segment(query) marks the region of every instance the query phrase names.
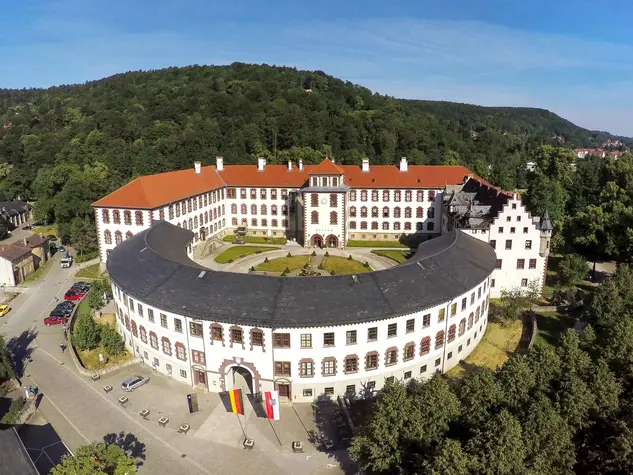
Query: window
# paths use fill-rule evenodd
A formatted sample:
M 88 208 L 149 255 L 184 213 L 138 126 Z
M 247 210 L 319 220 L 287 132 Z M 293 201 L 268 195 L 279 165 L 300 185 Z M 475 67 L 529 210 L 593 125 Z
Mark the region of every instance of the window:
M 355 395 L 356 393 L 355 389 L 355 385 L 347 385 L 346 388 L 346 394 L 351 395 Z
M 536 264 L 537 260 L 535 259 L 529 259 L 529 269 L 534 269 L 536 268 Z
M 393 337 L 397 336 L 397 323 L 393 323 L 388 325 L 388 329 L 387 336 L 389 337 Z
M 376 218 L 378 217 L 378 207 L 375 207 L 375 206 L 371 208 L 371 217 Z
M 241 344 L 243 343 L 243 333 L 241 329 L 237 328 L 233 328 L 230 330 L 231 340 L 232 343 Z
M 358 371 L 358 359 L 355 357 L 347 357 L 345 360 L 345 373 L 354 373 Z
M 448 340 L 447 338 L 448 343 L 451 343 L 453 341 L 454 341 L 456 334 L 456 325 L 454 324 L 450 326 L 448 332 Z
M 503 233 L 504 229 L 503 227 L 499 227 L 498 233 L 499 232 L 501 234 Z
M 505 249 L 507 250 L 511 250 L 512 248 L 512 240 L 506 240 L 505 243 Z
M 528 280 L 527 278 L 523 278 L 522 280 L 521 278 L 521 287 L 527 287 L 528 285 Z
M 421 218 L 425 217 L 422 215 L 424 214 L 423 209 L 422 207 L 417 207 L 416 210 L 416 218 Z
M 390 197 L 390 193 L 389 190 L 384 190 L 382 194 L 382 200 L 385 202 L 389 202 Z
M 427 223 L 427 230 L 429 231 L 433 231 L 434 229 L 435 223 L 431 222 Z
M 515 229 L 517 229 L 515 227 L 511 227 L 510 229 L 510 233 L 513 234 L 515 233 Z
M 379 197 L 379 193 L 378 190 L 372 190 L 371 195 L 372 201 L 374 202 L 378 201 Z
M 438 322 L 440 322 L 444 321 L 445 317 L 445 309 L 443 308 L 438 310 Z
M 427 370 L 427 365 L 424 365 L 420 367 L 420 374 L 422 374 L 426 372 Z
M 148 320 L 152 323 L 154 323 L 154 311 L 152 309 L 148 309 Z
M 337 207 L 337 202 L 338 202 L 337 198 L 337 194 L 330 194 L 330 207 Z
M 452 357 L 452 352 L 449 352 L 447 355 L 447 359 L 451 359 Z
M 401 211 L 400 207 L 395 207 L 394 210 L 394 218 L 400 218 L 401 216 Z
M 512 209 L 516 209 L 517 205 L 516 203 L 512 203 Z
M 506 222 L 510 222 L 511 220 L 511 216 L 507 216 L 506 218 Z
M 393 229 L 397 231 L 399 231 L 401 226 L 401 223 L 397 222 L 393 224 Z
M 303 389 L 302 394 L 303 397 L 313 397 L 313 390 L 311 389 Z
M 147 343 L 147 336 L 146 329 L 142 326 L 140 326 L 139 329 L 140 336 L 141 340 L 145 343 Z
M 524 227 L 523 229 L 523 233 L 526 234 L 528 233 L 528 227 Z
M 468 319 L 468 329 L 472 328 L 474 319 L 474 314 L 475 313 L 471 312 Z
M 335 225 L 338 224 L 338 216 L 337 212 L 333 211 L 330 214 L 330 223 L 331 225 Z
M 174 318 L 174 330 L 177 332 L 182 333 L 182 322 L 180 319 L 176 318 Z
M 407 207 L 405 208 L 404 217 L 407 218 L 411 218 L 412 216 L 412 211 L 411 207 Z
M 346 332 L 346 344 L 350 345 L 351 344 L 356 344 L 357 342 L 357 334 L 356 330 L 351 330 Z
M 405 346 L 403 359 L 406 361 L 410 360 L 414 358 L 415 349 L 415 345 L 413 344 L 409 344 Z
M 384 218 L 388 218 L 389 216 L 389 208 L 385 206 L 382 210 L 382 217 Z
M 430 352 L 431 342 L 431 338 L 428 336 L 421 340 L 420 353 L 420 355 L 423 356 L 429 353 Z
M 466 326 L 466 319 L 462 319 L 460 322 L 459 327 L 459 331 L 458 335 L 461 337 L 464 334 Z
M 281 198 L 284 199 L 284 200 L 288 198 L 288 190 L 286 189 L 282 189 L 281 192 Z
M 217 341 L 223 341 L 223 329 L 222 327 L 218 325 L 214 325 L 213 327 L 212 325 L 212 340 Z
M 177 359 L 181 360 L 186 361 L 186 353 L 184 345 L 180 343 L 176 343 L 175 345 L 176 351 L 176 355 Z
M 156 335 L 154 332 L 150 332 L 150 344 L 154 349 L 158 349 L 159 345 L 158 344 L 158 340 Z
M 496 240 L 491 240 L 490 242 L 490 246 L 494 249 L 496 249 Z
M 414 331 L 415 325 L 415 319 L 410 319 L 406 321 L 406 331 L 407 333 L 412 332 Z
M 192 361 L 197 364 L 204 365 L 206 364 L 205 354 L 203 351 L 193 350 L 192 351 Z
M 366 370 L 376 369 L 378 366 L 378 357 L 377 353 L 371 353 L 366 356 Z
M 377 340 L 378 332 L 378 328 L 376 327 L 370 327 L 372 328 L 368 328 L 368 333 L 367 340 L 370 341 L 375 341 Z
M 110 231 L 109 230 L 105 230 L 104 233 L 104 238 L 105 244 L 112 244 L 112 235 Z
M 323 376 L 331 376 L 336 374 L 336 360 L 333 358 L 328 358 L 323 360 Z
M 498 259 L 496 260 L 496 264 L 495 268 L 497 269 L 501 269 L 502 267 L 502 259 Z
M 290 334 L 284 333 L 275 333 L 273 336 L 273 346 L 277 348 L 290 348 Z
M 275 375 L 278 376 L 290 376 L 291 374 L 291 366 L 290 362 L 275 362 Z
M 495 279 L 491 279 L 491 288 L 494 288 L 495 286 Z
M 327 387 L 325 388 L 324 389 L 324 394 L 330 396 L 334 394 L 334 388 L 332 387 Z
M 444 334 L 444 330 L 440 331 L 436 334 L 435 344 L 435 348 L 437 349 L 442 347 L 444 343 L 444 339 L 445 335 Z
M 120 231 L 116 231 L 115 234 L 115 244 L 119 245 L 122 241 L 122 234 Z
M 314 207 L 318 207 L 318 194 L 314 193 L 312 194 L 311 195 L 311 206 Z
M 451 306 L 451 317 L 455 316 L 457 312 L 457 303 L 453 303 Z
M 532 248 L 532 241 L 530 240 L 526 240 L 525 243 L 525 249 L 527 250 L 531 250 Z
M 362 190 L 361 193 L 361 201 L 366 202 L 367 200 L 367 192 L 366 190 Z
M 352 206 L 349 211 L 350 217 L 356 218 L 356 207 Z
M 324 347 L 325 346 L 334 346 L 335 342 L 335 336 L 334 332 L 327 332 L 329 333 L 324 333 L 323 340 Z
M 423 317 L 423 328 L 430 326 L 431 318 L 430 314 L 425 314 Z
M 441 363 L 441 358 L 439 358 L 435 360 L 435 367 L 439 367 Z
M 386 222 L 386 221 L 382 223 L 382 229 L 385 231 L 389 230 L 389 222 Z M 387 238 L 386 234 L 385 237 L 386 238 Z
M 397 190 L 395 190 L 394 193 L 394 201 L 396 202 L 400 202 L 401 200 L 401 191 Z
M 300 376 L 303 377 L 312 377 L 314 374 L 314 363 L 311 361 L 302 361 L 300 364 Z
M 181 378 L 186 379 L 187 377 L 187 372 L 185 370 L 181 369 L 180 369 L 179 373 L 181 377 Z
M 351 202 L 356 201 L 356 192 L 355 190 L 351 190 L 349 196 Z
M 166 315 L 161 313 L 160 316 L 161 326 L 164 328 L 168 328 L 167 317 Z
M 142 226 L 143 224 L 143 212 L 141 211 L 136 211 L 135 214 L 135 224 L 138 225 Z
M 385 364 L 387 366 L 393 365 L 397 363 L 397 350 L 395 349 L 390 349 L 386 351 L 386 355 Z
M 525 263 L 525 259 L 517 259 L 517 263 L 516 268 L 519 269 L 524 269 Z
M 166 355 L 171 356 L 172 352 L 171 348 L 171 344 L 168 338 L 164 337 L 163 337 L 161 341 L 162 343 L 162 350 Z
M 189 331 L 191 336 L 198 337 L 203 337 L 203 327 L 202 323 L 194 322 L 190 322 L 189 325 Z M 178 330 L 176 331 L 182 331 L 182 329 Z
M 319 224 L 319 220 L 318 218 L 319 216 L 317 211 L 312 211 L 311 214 L 311 224 Z
M 467 306 L 467 299 L 468 298 L 464 297 L 461 302 L 461 311 L 465 310 Z

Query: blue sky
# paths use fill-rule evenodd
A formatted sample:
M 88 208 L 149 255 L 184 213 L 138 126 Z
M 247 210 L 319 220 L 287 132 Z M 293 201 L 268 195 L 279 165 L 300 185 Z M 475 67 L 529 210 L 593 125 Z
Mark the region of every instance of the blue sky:
M 299 2 L 295 1 L 137 0 L 23 0 L 6 4 L 0 17 L 0 87 L 36 87 L 82 82 L 129 70 L 162 68 L 173 65 L 206 64 L 226 64 L 235 61 L 290 65 L 305 69 L 316 69 L 361 84 L 381 93 L 408 98 L 448 100 L 487 105 L 535 106 L 547 108 L 582 126 L 633 137 L 633 2 L 622 0 L 532 0 L 526 3 L 513 0 L 384 0 Z

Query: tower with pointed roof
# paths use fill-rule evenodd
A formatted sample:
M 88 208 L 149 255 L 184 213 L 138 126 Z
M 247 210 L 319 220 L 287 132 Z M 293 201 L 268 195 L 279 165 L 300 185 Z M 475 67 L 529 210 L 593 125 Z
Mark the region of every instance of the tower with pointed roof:
M 553 227 L 547 209 L 546 209 L 543 216 L 541 218 L 539 223 L 540 235 L 540 255 L 543 257 L 548 257 L 550 248 L 550 244 Z

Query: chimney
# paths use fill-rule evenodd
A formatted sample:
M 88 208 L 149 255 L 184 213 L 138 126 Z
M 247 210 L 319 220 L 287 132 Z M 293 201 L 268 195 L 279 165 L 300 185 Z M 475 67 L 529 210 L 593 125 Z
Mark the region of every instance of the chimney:
M 401 172 L 405 172 L 409 170 L 408 169 L 407 157 L 401 157 L 400 163 L 400 167 L 399 168 Z
M 25 238 L 23 240 L 25 246 L 28 246 L 29 245 L 28 240 L 29 239 Z
M 299 171 L 303 171 L 303 160 L 301 159 L 299 159 L 299 163 L 298 165 Z
M 223 157 L 221 156 L 216 156 L 216 170 L 218 171 L 222 171 L 224 170 L 223 161 Z
M 292 161 L 290 160 L 288 160 L 288 171 L 291 172 L 292 170 Z
M 266 164 L 266 160 L 267 159 L 259 157 L 261 158 L 258 158 L 258 171 L 264 171 L 264 168 Z
M 363 158 L 362 161 L 362 172 L 369 172 L 369 159 L 367 158 Z
M 200 174 L 201 172 L 201 162 L 199 161 L 195 161 L 194 164 L 194 169 L 196 174 Z

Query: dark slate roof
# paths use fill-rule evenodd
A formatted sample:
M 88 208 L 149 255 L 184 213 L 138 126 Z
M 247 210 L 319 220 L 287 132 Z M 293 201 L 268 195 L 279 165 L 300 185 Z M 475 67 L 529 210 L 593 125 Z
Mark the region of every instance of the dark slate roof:
M 546 209 L 544 214 L 540 221 L 539 229 L 542 231 L 551 231 L 554 229 L 553 228 L 547 209 Z
M 159 220 L 152 227 L 137 234 L 117 246 L 108 257 L 107 270 L 113 282 L 132 297 L 161 309 L 198 319 L 276 328 L 317 327 L 375 321 L 426 309 L 457 296 L 478 285 L 493 272 L 496 261 L 495 252 L 488 244 L 459 231 L 454 231 L 421 244 L 413 257 L 405 263 L 385 270 L 349 276 L 287 278 L 214 271 L 206 269 L 188 258 L 185 249 L 193 237 L 193 233 Z
M 26 212 L 32 208 L 27 202 L 20 200 L 14 200 L 12 201 L 4 201 L 0 202 L 0 212 L 9 216 L 14 216 L 20 213 Z
M 25 448 L 16 431 L 13 427 L 0 429 L 0 448 L 0 473 L 4 473 L 14 475 L 39 475 L 35 467 Z

